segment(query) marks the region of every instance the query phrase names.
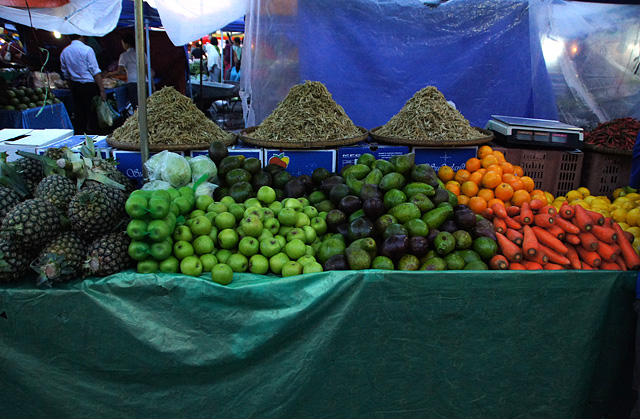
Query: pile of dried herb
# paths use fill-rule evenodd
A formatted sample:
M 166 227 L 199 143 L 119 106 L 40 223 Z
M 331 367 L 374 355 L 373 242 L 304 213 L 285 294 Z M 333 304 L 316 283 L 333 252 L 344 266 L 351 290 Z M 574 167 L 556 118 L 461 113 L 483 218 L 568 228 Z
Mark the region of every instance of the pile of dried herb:
M 363 134 L 346 114 L 343 108 L 335 102 L 325 86 L 321 82 L 307 81 L 303 84 L 293 86 L 287 96 L 259 126 L 251 135 L 254 138 L 267 141 L 280 141 L 303 142 L 327 140 L 335 140 L 355 137 Z
M 457 110 L 452 107 L 438 89 L 432 86 L 427 86 L 416 93 L 405 104 L 401 110 L 376 132 L 377 135 L 395 138 L 430 141 L 431 142 L 466 141 L 476 139 L 483 136 L 480 132 L 471 127 L 469 121 Z
M 632 151 L 640 129 L 640 121 L 631 117 L 625 117 L 611 120 L 600 124 L 590 131 L 584 134 L 585 143 L 597 146 L 607 147 L 627 151 Z
M 218 139 L 224 143 L 230 143 L 234 138 L 234 134 L 223 131 L 219 126 L 205 116 L 190 99 L 176 91 L 173 87 L 165 87 L 147 98 L 147 115 L 148 137 L 150 145 L 183 145 L 209 143 Z M 127 119 L 123 125 L 115 130 L 111 135 L 114 140 L 124 143 L 140 144 L 137 109 L 132 116 Z

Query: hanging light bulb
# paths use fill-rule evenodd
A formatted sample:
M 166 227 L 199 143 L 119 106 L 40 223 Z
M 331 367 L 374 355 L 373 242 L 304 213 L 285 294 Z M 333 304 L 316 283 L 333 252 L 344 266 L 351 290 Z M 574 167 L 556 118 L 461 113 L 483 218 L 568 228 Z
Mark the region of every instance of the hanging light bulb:
M 56 39 L 60 39 L 61 38 L 61 34 L 57 31 L 53 31 L 53 35 Z

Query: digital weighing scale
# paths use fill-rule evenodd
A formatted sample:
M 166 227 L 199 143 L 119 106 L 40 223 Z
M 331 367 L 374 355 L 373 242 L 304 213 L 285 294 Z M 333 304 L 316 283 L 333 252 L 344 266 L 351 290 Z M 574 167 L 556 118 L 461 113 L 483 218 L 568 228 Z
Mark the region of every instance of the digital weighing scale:
M 551 120 L 492 115 L 493 119 L 489 120 L 485 128 L 494 132 L 496 142 L 506 145 L 521 146 L 533 146 L 541 148 L 549 148 L 580 149 L 583 145 L 583 129 L 578 127 L 563 123 L 559 121 Z

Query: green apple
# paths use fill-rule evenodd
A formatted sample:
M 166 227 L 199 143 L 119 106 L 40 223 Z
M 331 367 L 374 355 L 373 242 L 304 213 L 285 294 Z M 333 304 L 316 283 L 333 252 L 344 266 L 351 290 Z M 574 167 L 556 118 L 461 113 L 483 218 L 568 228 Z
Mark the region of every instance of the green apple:
M 131 241 L 128 248 L 128 253 L 130 257 L 134 260 L 138 261 L 142 261 L 148 258 L 150 250 L 149 244 L 145 242 L 141 241 Z
M 317 236 L 322 236 L 326 234 L 327 230 L 327 225 L 325 220 L 319 216 L 312 219 L 311 218 L 311 222 L 310 226 L 316 231 Z
M 127 228 L 127 233 L 129 237 L 133 240 L 142 240 L 146 237 L 147 233 L 147 221 L 137 219 L 133 219 L 128 223 Z
M 281 274 L 282 269 L 284 265 L 290 261 L 289 257 L 284 253 L 281 252 L 276 254 L 269 259 L 269 263 L 271 271 L 277 275 Z
M 274 189 L 268 186 L 262 186 L 258 191 L 256 195 L 257 199 L 261 201 L 263 203 L 268 205 L 274 202 L 276 198 L 276 194 Z
M 220 230 L 228 229 L 230 228 L 234 228 L 236 224 L 236 219 L 232 213 L 228 212 L 223 212 L 218 214 L 215 218 L 214 223 L 216 227 Z
M 291 260 L 296 260 L 305 255 L 306 247 L 305 243 L 299 239 L 294 239 L 290 241 L 285 245 L 284 251 Z
M 314 206 L 308 205 L 303 208 L 303 213 L 310 219 L 314 218 L 314 217 L 318 216 L 318 211 Z
M 159 268 L 158 262 L 153 259 L 149 259 L 143 260 L 138 262 L 137 267 L 137 271 L 138 273 L 149 274 L 158 272 Z
M 212 281 L 218 283 L 222 285 L 227 285 L 232 282 L 233 276 L 233 271 L 231 267 L 223 263 L 218 263 L 213 267 L 211 271 L 211 275 Z
M 125 203 L 125 210 L 129 216 L 133 219 L 138 219 L 143 217 L 147 215 L 148 209 L 148 202 L 146 198 L 141 196 L 130 196 Z
M 181 260 L 180 265 L 180 270 L 183 274 L 196 277 L 200 275 L 203 271 L 203 267 L 201 262 L 199 258 L 195 256 L 188 256 Z
M 151 216 L 155 219 L 161 219 L 165 217 L 169 213 L 171 201 L 169 197 L 156 196 L 152 196 L 148 202 L 148 211 Z
M 262 214 L 260 210 L 262 208 L 254 207 L 250 207 L 246 208 L 243 214 L 243 218 L 246 218 L 250 216 L 254 216 L 259 218 L 263 215 Z
M 314 256 L 308 255 L 306 255 L 301 257 L 296 261 L 304 267 L 306 264 L 317 261 Z
M 147 235 L 150 240 L 156 242 L 161 242 L 171 234 L 169 227 L 164 220 L 154 220 L 149 222 L 147 226 Z
M 211 221 L 204 215 L 194 217 L 192 222 L 191 229 L 192 233 L 197 236 L 205 236 L 209 234 L 211 230 L 212 226 Z
M 263 230 L 263 224 L 257 215 L 253 215 L 243 219 L 241 222 L 241 225 L 246 235 L 254 237 L 259 237 Z
M 217 215 L 217 213 L 213 212 L 207 212 L 205 215 L 209 220 L 211 222 L 212 226 L 214 226 L 214 222 L 215 218 Z
M 273 235 L 278 234 L 278 232 L 281 226 L 280 225 L 279 221 L 275 218 L 267 218 L 263 223 L 263 228 L 271 232 Z
M 189 218 L 192 219 L 196 219 L 194 218 L 201 216 L 203 216 L 207 213 L 203 210 L 202 210 L 196 209 L 198 210 L 194 210 L 189 214 Z
M 274 239 L 277 240 L 281 247 L 282 249 L 286 245 L 287 241 L 285 237 L 279 234 L 274 236 Z
M 213 226 L 209 234 L 209 238 L 210 236 L 214 243 L 214 244 L 217 243 L 217 239 L 219 231 L 217 227 Z
M 285 226 L 281 225 L 280 228 L 277 233 L 278 234 L 284 237 L 285 237 L 295 228 L 292 226 Z
M 232 249 L 236 247 L 239 241 L 239 234 L 233 229 L 230 228 L 221 230 L 218 234 L 218 242 L 220 246 L 224 249 Z
M 170 213 L 172 213 L 177 216 L 181 215 L 181 211 L 179 206 L 174 202 L 172 201 L 170 205 Z
M 260 242 L 259 246 L 261 254 L 266 257 L 269 258 L 275 255 L 281 251 L 282 247 L 278 241 L 275 238 L 266 240 Z
M 191 243 L 184 241 L 176 241 L 173 246 L 173 254 L 177 259 L 182 260 L 185 258 L 194 254 L 194 249 Z
M 207 207 L 207 212 L 212 212 L 218 214 L 224 212 L 228 212 L 228 207 L 224 204 L 220 202 L 214 202 Z
M 312 262 L 305 265 L 304 264 L 303 270 L 303 274 L 306 274 L 323 272 L 323 268 L 321 264 L 317 262 Z
M 222 198 L 219 201 L 228 207 L 231 205 L 236 203 L 234 199 L 230 196 L 226 196 Z
M 173 202 L 179 208 L 180 212 L 181 215 L 185 215 L 189 213 L 191 211 L 192 207 L 191 202 L 186 197 L 182 196 L 181 196 L 174 199 Z
M 249 263 L 248 268 L 251 273 L 256 274 L 266 274 L 269 270 L 269 260 L 264 256 L 260 254 L 255 254 L 249 259 Z
M 310 245 L 306 245 L 305 248 L 305 255 L 307 256 L 311 256 L 315 257 L 316 253 L 316 251 L 314 247 Z
M 301 227 L 310 225 L 310 220 L 308 216 L 304 213 L 302 212 L 298 212 L 297 215 L 296 224 L 295 222 L 295 227 Z
M 256 254 L 260 251 L 260 243 L 258 239 L 250 236 L 247 236 L 240 240 L 238 245 L 238 249 L 240 253 L 248 258 Z
M 296 199 L 290 198 L 284 204 L 284 208 L 288 208 L 292 209 L 297 212 L 301 212 L 302 211 L 304 206 L 302 202 Z
M 211 237 L 207 235 L 198 236 L 193 242 L 192 245 L 196 254 L 199 255 L 211 254 L 215 247 L 215 243 Z
M 255 197 L 251 197 L 253 198 L 249 198 L 243 202 L 246 209 L 247 208 L 253 207 L 258 208 L 262 207 L 262 205 L 259 199 Z
M 208 209 L 209 205 L 213 204 L 214 200 L 211 196 L 207 195 L 201 195 L 197 197 L 196 198 L 196 208 L 200 210 L 208 212 Z
M 283 208 L 283 204 L 279 201 L 275 201 L 271 203 L 268 208 L 272 210 L 276 217 L 277 217 L 281 209 Z
M 173 241 L 170 236 L 161 242 L 151 244 L 149 251 L 152 257 L 158 261 L 162 261 L 167 259 L 172 255 L 173 245 Z
M 204 254 L 199 257 L 203 268 L 203 272 L 211 272 L 212 268 L 218 263 L 218 261 L 215 255 L 211 254 Z
M 178 259 L 173 256 L 171 256 L 166 259 L 161 262 L 160 261 L 159 268 L 160 272 L 167 273 L 178 273 L 179 271 L 179 267 L 180 263 Z
M 318 217 L 322 218 L 323 220 L 327 220 L 326 219 L 328 212 L 326 211 L 321 211 L 323 212 L 319 212 Z
M 261 208 L 262 216 L 263 218 L 261 219 L 263 222 L 268 219 L 273 219 L 276 217 L 274 212 L 271 209 L 267 208 Z
M 317 234 L 314 228 L 309 225 L 307 225 L 302 227 L 302 229 L 304 233 L 305 238 L 305 242 L 306 244 L 310 244 L 314 242 L 317 237 Z
M 297 220 L 297 214 L 294 208 L 283 208 L 278 214 L 278 220 L 282 226 L 294 226 Z
M 239 253 L 236 253 L 231 255 L 227 261 L 227 263 L 232 269 L 234 273 L 239 273 L 246 272 L 248 268 L 248 258 L 243 255 Z
M 303 210 L 305 206 L 310 206 L 310 202 L 307 198 L 303 197 L 300 197 L 296 199 L 303 205 Z
M 225 249 L 220 249 L 215 254 L 217 258 L 219 263 L 224 263 L 225 265 L 228 259 L 233 253 L 231 250 Z
M 291 262 L 288 262 L 282 267 L 281 272 L 282 276 L 285 277 L 293 276 L 302 274 L 303 270 L 303 266 L 297 262 L 293 261 L 289 261 Z
M 265 229 L 264 228 L 261 234 L 257 239 L 260 243 L 262 240 L 271 239 L 274 237 L 272 233 L 269 230 Z
M 305 240 L 305 235 L 304 231 L 300 228 L 293 228 L 286 236 L 286 242 L 290 242 L 295 239 L 301 240 L 304 244 Z
M 236 222 L 240 222 L 244 215 L 245 208 L 243 204 L 233 204 L 229 206 L 229 212 L 235 217 L 236 221 Z

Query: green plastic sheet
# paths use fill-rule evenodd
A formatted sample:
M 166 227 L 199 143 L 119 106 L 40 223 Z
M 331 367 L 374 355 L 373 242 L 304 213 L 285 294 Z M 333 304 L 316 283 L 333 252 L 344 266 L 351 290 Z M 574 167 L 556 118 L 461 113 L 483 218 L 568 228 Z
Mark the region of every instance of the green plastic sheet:
M 74 281 L 53 289 L 41 290 L 28 283 L 0 286 L 0 418 L 136 417 L 165 418 L 305 418 L 309 417 L 426 418 L 556 418 L 623 417 L 632 409 L 631 384 L 635 315 L 632 309 L 636 272 L 406 272 L 372 271 L 332 272 L 284 278 L 240 274 L 227 288 L 211 282 L 204 274 L 199 279 L 181 275 L 142 275 L 129 271 L 108 277 Z

